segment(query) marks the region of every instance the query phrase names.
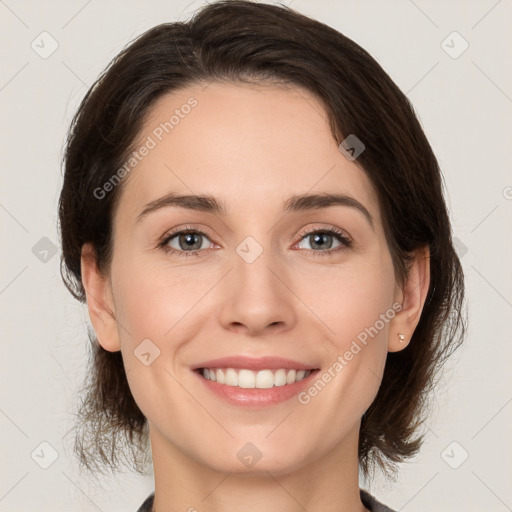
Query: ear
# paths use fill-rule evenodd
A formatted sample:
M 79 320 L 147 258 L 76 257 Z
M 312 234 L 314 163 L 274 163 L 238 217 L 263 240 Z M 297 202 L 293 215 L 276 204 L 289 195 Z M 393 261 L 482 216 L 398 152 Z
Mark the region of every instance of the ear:
M 96 253 L 92 244 L 88 243 L 82 246 L 81 257 L 81 276 L 83 285 L 86 293 L 86 297 L 90 320 L 100 344 L 105 350 L 112 352 L 120 351 L 120 342 L 117 321 L 115 315 L 115 309 L 110 279 L 99 272 L 97 265 Z
M 388 352 L 393 352 L 400 351 L 408 345 L 419 322 L 430 284 L 430 252 L 428 246 L 417 250 L 413 254 L 413 258 L 407 279 L 403 287 L 397 287 L 395 295 L 395 301 L 402 304 L 402 308 L 397 313 L 390 324 L 388 347 Z M 399 335 L 403 336 L 402 340 Z

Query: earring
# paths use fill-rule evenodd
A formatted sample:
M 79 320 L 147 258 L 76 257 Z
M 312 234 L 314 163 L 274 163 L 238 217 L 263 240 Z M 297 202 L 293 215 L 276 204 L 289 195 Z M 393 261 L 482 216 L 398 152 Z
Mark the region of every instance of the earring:
M 401 344 L 404 341 L 405 337 L 406 336 L 402 334 L 398 334 L 398 336 Z

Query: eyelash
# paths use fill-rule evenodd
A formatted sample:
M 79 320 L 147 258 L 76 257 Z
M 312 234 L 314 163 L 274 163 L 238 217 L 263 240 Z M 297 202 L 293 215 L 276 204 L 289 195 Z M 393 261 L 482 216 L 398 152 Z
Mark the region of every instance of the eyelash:
M 320 256 L 331 255 L 347 249 L 352 246 L 352 241 L 344 232 L 334 227 L 312 230 L 301 234 L 299 242 L 305 238 L 314 234 L 332 234 L 342 245 L 334 249 L 322 250 L 303 249 L 315 256 Z M 196 234 L 210 238 L 209 234 L 200 230 L 186 226 L 186 227 L 180 229 L 166 234 L 161 242 L 159 242 L 158 247 L 164 250 L 166 254 L 176 255 L 180 257 L 198 257 L 203 250 L 186 251 L 173 249 L 168 246 L 169 241 L 178 235 L 183 234 Z

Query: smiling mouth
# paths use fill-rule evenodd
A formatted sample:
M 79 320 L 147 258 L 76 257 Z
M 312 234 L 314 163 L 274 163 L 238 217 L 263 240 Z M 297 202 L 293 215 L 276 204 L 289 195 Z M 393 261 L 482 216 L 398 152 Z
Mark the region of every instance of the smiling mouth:
M 266 369 L 254 371 L 248 369 L 220 368 L 198 368 L 196 371 L 205 379 L 222 385 L 250 389 L 268 389 L 274 387 L 286 386 L 303 380 L 309 376 L 315 370 L 275 369 Z

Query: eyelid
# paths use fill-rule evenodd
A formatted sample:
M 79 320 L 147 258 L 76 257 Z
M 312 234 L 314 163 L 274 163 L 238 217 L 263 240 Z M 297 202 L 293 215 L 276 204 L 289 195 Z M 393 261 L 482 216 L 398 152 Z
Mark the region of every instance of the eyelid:
M 182 226 L 178 226 L 170 230 L 165 232 L 159 240 L 158 245 L 162 245 L 168 242 L 168 240 L 176 235 L 180 234 L 183 232 L 191 232 L 207 236 L 210 239 L 215 237 L 210 233 L 208 229 L 202 228 L 196 228 L 192 226 L 188 225 L 184 225 Z
M 343 229 L 330 225 L 317 225 L 317 226 L 305 228 L 299 231 L 297 235 L 302 240 L 305 236 L 310 235 L 317 232 L 325 232 L 333 234 L 339 236 L 343 238 L 348 242 L 352 243 L 352 237 Z

